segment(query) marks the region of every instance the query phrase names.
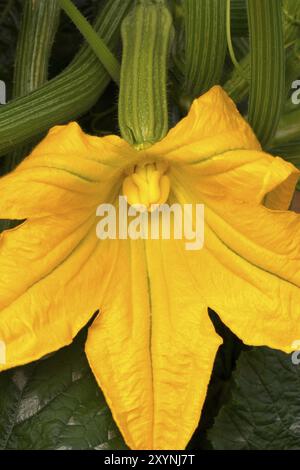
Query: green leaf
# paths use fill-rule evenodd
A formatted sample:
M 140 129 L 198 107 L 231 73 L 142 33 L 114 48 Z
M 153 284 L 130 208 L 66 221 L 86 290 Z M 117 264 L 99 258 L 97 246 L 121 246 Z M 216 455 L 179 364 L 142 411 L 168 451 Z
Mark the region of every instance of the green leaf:
M 0 374 L 0 449 L 22 450 L 59 449 L 122 449 L 126 448 L 100 390 L 97 385 L 88 365 L 83 349 L 84 347 L 83 334 L 69 347 L 64 348 L 49 357 L 34 363 L 5 372 Z
M 274 449 L 283 450 L 300 449 L 300 396 L 299 392 L 300 380 L 300 365 L 293 365 L 291 356 L 278 351 L 263 347 L 242 353 L 238 361 L 236 370 L 232 375 L 230 397 L 219 413 L 212 428 L 208 434 L 214 449 L 219 450 L 265 449 L 270 450 Z

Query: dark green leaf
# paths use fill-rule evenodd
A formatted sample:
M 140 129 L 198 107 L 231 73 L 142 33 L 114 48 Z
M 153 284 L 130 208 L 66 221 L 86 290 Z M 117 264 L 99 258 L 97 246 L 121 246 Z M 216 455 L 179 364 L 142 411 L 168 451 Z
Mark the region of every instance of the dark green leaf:
M 254 348 L 253 350 L 241 353 L 236 370 L 232 376 L 230 397 L 219 413 L 212 428 L 208 434 L 214 448 L 218 450 L 237 449 L 264 449 L 269 450 L 274 449 L 285 450 L 300 449 L 300 365 L 293 365 L 291 356 L 278 351 L 267 348 Z
M 125 445 L 113 420 L 111 414 L 90 370 L 83 349 L 83 342 L 81 338 L 74 342 L 72 346 L 65 348 L 43 360 L 0 374 L 0 449 L 26 450 L 55 449 L 124 449 Z
M 221 321 L 217 314 L 211 310 L 208 311 L 217 333 L 223 339 L 223 343 L 220 347 L 217 353 L 211 378 L 208 389 L 204 406 L 202 411 L 199 425 L 193 436 L 192 440 L 190 441 L 188 449 L 203 450 L 210 449 L 211 446 L 207 438 L 207 432 L 213 424 L 214 419 L 227 399 L 230 385 L 231 374 L 235 367 L 236 362 L 242 350 L 247 348 Z

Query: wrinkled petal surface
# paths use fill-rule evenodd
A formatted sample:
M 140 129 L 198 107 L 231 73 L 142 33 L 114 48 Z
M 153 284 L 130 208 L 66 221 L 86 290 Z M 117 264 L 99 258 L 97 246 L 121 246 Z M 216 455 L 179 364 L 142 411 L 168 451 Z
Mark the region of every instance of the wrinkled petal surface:
M 219 87 L 215 87 L 194 102 L 190 114 L 170 132 L 182 134 L 182 143 L 190 132 L 196 145 L 184 145 L 179 149 L 167 149 L 167 156 L 176 155 L 176 161 L 169 171 L 174 198 L 181 203 L 202 203 L 205 207 L 205 246 L 200 252 L 186 252 L 186 258 L 196 279 L 203 298 L 209 307 L 213 308 L 236 334 L 248 344 L 269 346 L 287 351 L 291 351 L 293 341 L 300 337 L 300 215 L 285 211 L 289 207 L 300 172 L 291 164 L 263 152 L 253 142 L 251 129 L 238 112 L 234 104 Z M 211 131 L 201 127 L 202 121 L 215 122 L 217 108 L 223 124 L 215 123 L 215 139 L 210 139 L 209 145 L 215 145 L 212 154 L 206 144 L 206 133 Z M 231 134 L 236 126 L 245 145 L 233 149 Z M 222 132 L 225 126 L 228 142 L 224 143 Z M 180 157 L 184 164 L 176 164 Z M 195 151 L 200 158 L 195 158 Z
M 186 259 L 197 281 L 199 289 L 208 306 L 218 313 L 225 324 L 247 344 L 260 346 L 264 345 L 290 352 L 293 348 L 292 343 L 300 337 L 300 215 L 292 212 L 271 210 L 261 205 L 242 202 L 227 198 L 222 200 L 198 194 L 199 200 L 205 205 L 205 240 L 203 249 L 197 252 L 187 252 Z M 173 184 L 173 188 L 179 201 L 184 203 L 198 200 L 194 195 Z
M 128 445 L 133 449 L 184 449 L 198 423 L 213 365 L 215 354 L 221 341 L 215 332 L 200 294 L 186 263 L 181 241 L 138 241 L 120 241 L 118 245 L 111 243 L 110 259 L 114 261 L 104 291 L 101 312 L 90 328 L 86 350 L 92 370 L 102 389 Z
M 57 126 L 51 129 L 47 136 L 19 166 L 12 172 L 0 179 L 0 218 L 5 219 L 23 219 L 70 213 L 75 210 L 80 209 L 90 210 L 102 202 L 111 202 L 112 194 L 116 194 L 120 189 L 121 182 L 120 178 L 125 167 L 137 160 L 137 152 L 130 148 L 126 142 L 115 136 L 100 138 L 87 135 L 83 132 L 77 123 L 73 122 L 65 126 Z
M 180 121 L 175 127 L 171 129 L 165 138 L 151 147 L 148 152 L 154 155 L 161 155 L 173 162 L 179 162 L 185 164 L 206 160 L 214 156 L 230 150 L 261 150 L 261 147 L 252 130 L 245 120 L 238 111 L 234 103 L 223 90 L 220 86 L 215 86 L 206 93 L 194 101 L 187 116 Z
M 85 135 L 75 122 L 65 126 L 55 127 L 14 172 L 0 179 L 0 218 L 27 218 L 25 222 L 14 229 L 3 232 L 0 236 L 0 339 L 6 343 L 6 364 L 0 368 L 9 368 L 32 361 L 69 343 L 99 307 L 99 290 L 105 267 L 94 255 L 100 242 L 96 236 L 96 207 L 102 202 L 113 201 L 120 189 L 123 166 L 120 162 L 125 158 L 129 146 L 118 137 L 100 139 Z

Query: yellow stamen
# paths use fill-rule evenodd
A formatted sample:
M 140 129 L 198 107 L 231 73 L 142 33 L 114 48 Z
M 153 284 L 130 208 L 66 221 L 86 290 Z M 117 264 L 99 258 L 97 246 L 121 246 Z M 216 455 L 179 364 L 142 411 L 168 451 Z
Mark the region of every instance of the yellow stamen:
M 167 170 L 167 165 L 164 163 L 150 163 L 148 164 L 141 164 L 134 167 L 133 172 L 126 177 L 123 182 L 123 195 L 127 197 L 128 203 L 131 205 L 141 205 L 146 206 L 148 210 L 151 210 L 151 204 L 162 204 L 166 202 L 168 198 L 170 190 L 170 183 L 169 178 L 165 173 Z

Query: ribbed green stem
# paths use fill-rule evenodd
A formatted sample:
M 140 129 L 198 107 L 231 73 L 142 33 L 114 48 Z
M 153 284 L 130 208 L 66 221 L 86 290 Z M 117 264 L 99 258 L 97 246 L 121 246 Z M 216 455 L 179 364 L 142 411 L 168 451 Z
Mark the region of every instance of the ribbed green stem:
M 31 140 L 34 136 L 47 130 L 53 125 L 65 122 L 75 118 L 87 111 L 94 104 L 105 89 L 110 80 L 109 76 L 104 67 L 87 44 L 85 44 L 69 66 L 59 75 L 35 91 L 0 108 L 0 156 L 5 154 L 17 146 Z M 111 49 L 115 48 L 118 42 L 121 22 L 130 7 L 132 0 L 107 0 L 96 20 L 94 28 Z
M 163 138 L 168 130 L 167 81 L 167 64 L 173 31 L 172 24 L 172 16 L 162 0 L 141 0 L 123 22 L 122 27 L 123 52 L 122 56 L 121 77 L 119 101 L 119 124 L 121 133 L 124 139 L 137 148 L 144 148 Z
M 13 86 L 13 97 L 16 98 L 24 96 L 38 88 L 47 81 L 48 73 L 48 62 L 58 24 L 60 10 L 57 0 L 47 1 L 49 0 L 39 0 L 39 3 L 34 0 L 25 0 L 24 5 L 21 24 L 16 53 Z M 8 171 L 14 168 L 28 151 L 28 145 L 17 148 L 13 153 L 6 158 L 5 171 Z
M 185 71 L 185 92 L 192 98 L 196 97 L 207 90 L 215 84 L 219 83 L 224 65 L 226 49 L 226 2 L 223 0 L 184 0 L 185 18 L 185 48 L 186 52 Z
M 14 82 L 13 93 L 13 98 L 21 97 L 38 88 L 47 81 L 48 75 L 48 63 L 59 20 L 59 8 L 57 0 L 38 0 L 25 0 L 21 25 L 18 41 L 15 62 Z
M 284 0 L 284 8 L 288 13 L 289 16 L 284 15 L 284 40 L 286 48 L 298 38 L 300 29 L 297 19 L 296 13 L 299 6 L 299 0 Z M 224 85 L 224 88 L 235 102 L 239 102 L 246 98 L 249 92 L 249 82 L 241 75 L 237 69 L 234 69 L 230 78 Z M 250 65 L 251 59 L 249 53 L 240 62 L 240 66 L 243 68 L 244 76 L 250 76 Z M 295 17 L 294 21 L 290 20 Z
M 79 30 L 86 40 L 91 48 L 107 71 L 115 82 L 119 85 L 120 73 L 120 65 L 119 63 L 105 43 L 99 36 L 92 26 L 89 23 L 72 2 L 71 0 L 58 0 L 61 7 L 66 13 L 70 18 Z
M 284 42 L 281 1 L 276 0 L 248 0 L 247 4 L 248 10 L 250 41 L 251 65 L 251 75 L 249 99 L 249 106 L 248 119 L 258 138 L 263 145 L 267 144 L 273 136 L 278 125 L 285 97 L 285 61 Z
M 171 61 L 170 67 L 171 83 L 172 91 L 174 94 L 174 102 L 180 100 L 181 95 L 183 86 L 185 79 L 185 23 L 184 6 L 182 2 L 176 1 L 169 1 L 169 7 L 170 7 L 173 19 L 174 29 L 177 32 L 174 36 L 174 40 L 173 45 L 171 51 Z
M 248 81 L 249 79 L 249 75 L 246 75 L 243 68 L 239 63 L 236 58 L 233 46 L 231 34 L 231 0 L 226 0 L 227 4 L 226 5 L 226 33 L 228 49 L 232 62 L 235 67 L 240 75 L 246 80 Z

